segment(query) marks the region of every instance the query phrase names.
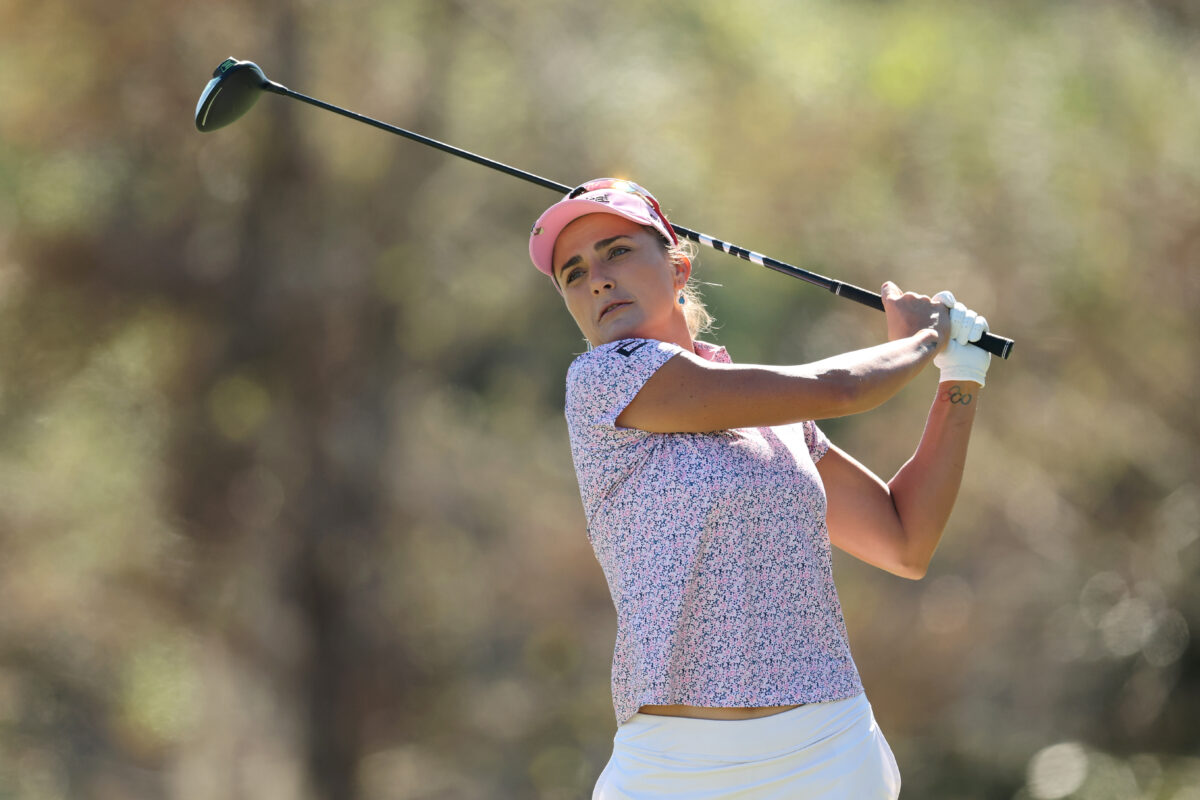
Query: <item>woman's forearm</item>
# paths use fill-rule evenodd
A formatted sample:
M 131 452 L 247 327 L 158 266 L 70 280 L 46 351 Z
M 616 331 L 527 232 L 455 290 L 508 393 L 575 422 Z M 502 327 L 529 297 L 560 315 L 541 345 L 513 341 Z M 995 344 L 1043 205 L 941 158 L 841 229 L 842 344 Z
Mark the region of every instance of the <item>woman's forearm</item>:
M 896 510 L 905 534 L 905 561 L 923 574 L 937 547 L 956 500 L 965 464 L 970 435 L 982 387 L 978 384 L 969 382 L 942 382 L 939 386 L 922 438 L 912 458 L 904 464 L 888 484 Z
M 875 346 L 846 353 L 796 368 L 794 372 L 803 374 L 825 387 L 830 408 L 824 414 L 813 414 L 812 419 L 825 419 L 859 413 L 875 408 L 892 397 L 921 371 L 934 356 L 938 342 L 938 334 L 929 328 L 911 336 Z

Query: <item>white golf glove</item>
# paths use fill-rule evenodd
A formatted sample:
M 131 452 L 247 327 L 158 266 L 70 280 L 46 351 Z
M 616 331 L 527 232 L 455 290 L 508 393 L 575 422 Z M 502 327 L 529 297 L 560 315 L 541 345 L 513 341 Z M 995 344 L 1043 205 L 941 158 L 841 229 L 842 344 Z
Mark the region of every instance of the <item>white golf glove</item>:
M 941 291 L 932 298 L 941 302 L 950 310 L 951 331 L 949 344 L 933 361 L 941 373 L 940 381 L 973 381 L 983 386 L 991 358 L 987 351 L 969 344 L 979 339 L 988 328 L 986 319 L 956 300 L 951 291 Z

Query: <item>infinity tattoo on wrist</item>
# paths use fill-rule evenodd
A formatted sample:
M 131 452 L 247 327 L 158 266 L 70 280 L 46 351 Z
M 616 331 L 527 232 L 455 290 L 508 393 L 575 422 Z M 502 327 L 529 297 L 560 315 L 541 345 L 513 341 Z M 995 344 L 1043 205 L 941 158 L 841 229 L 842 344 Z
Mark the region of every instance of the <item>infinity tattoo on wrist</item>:
M 969 393 L 963 393 L 958 385 L 954 385 L 947 390 L 942 398 L 953 404 L 968 405 L 972 402 L 973 395 Z

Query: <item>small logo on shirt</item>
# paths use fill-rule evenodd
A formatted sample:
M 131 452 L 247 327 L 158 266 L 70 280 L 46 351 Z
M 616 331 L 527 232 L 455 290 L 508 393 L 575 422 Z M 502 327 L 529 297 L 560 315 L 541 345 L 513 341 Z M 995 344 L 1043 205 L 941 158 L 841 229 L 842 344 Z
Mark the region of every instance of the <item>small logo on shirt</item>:
M 631 340 L 628 344 L 625 344 L 615 349 L 615 352 L 626 357 L 632 356 L 637 350 L 649 344 L 649 341 L 635 341 Z

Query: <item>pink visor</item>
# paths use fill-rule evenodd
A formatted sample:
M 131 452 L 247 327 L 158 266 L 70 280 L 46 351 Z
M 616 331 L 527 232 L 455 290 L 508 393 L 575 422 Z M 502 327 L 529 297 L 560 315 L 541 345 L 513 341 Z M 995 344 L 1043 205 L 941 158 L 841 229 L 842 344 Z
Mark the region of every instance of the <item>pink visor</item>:
M 670 243 L 677 243 L 678 239 L 670 225 L 656 207 L 657 201 L 634 183 L 613 179 L 600 179 L 581 186 L 582 193 L 577 189 L 566 198 L 550 207 L 539 217 L 532 230 L 529 242 L 530 257 L 535 267 L 546 275 L 553 277 L 553 252 L 558 237 L 564 228 L 579 217 L 595 213 L 615 214 L 639 224 L 653 227 Z

